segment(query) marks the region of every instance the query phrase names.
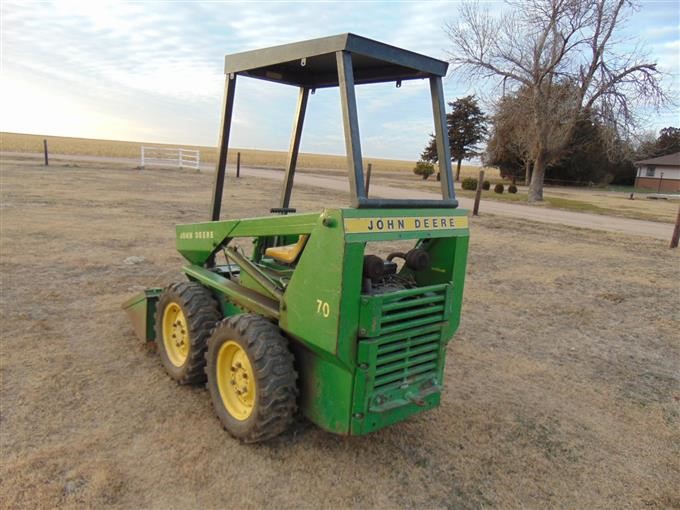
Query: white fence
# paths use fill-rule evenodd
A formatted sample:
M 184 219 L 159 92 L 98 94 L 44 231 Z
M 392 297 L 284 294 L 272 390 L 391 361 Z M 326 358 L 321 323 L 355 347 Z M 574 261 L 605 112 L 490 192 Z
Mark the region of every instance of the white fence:
M 171 166 L 185 168 L 200 169 L 200 151 L 181 148 L 153 147 L 149 147 L 141 146 L 141 167 L 152 166 Z

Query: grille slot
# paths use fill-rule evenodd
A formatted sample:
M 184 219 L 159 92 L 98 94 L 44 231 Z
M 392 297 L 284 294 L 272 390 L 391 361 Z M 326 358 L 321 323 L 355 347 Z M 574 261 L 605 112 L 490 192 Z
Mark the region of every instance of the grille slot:
M 398 387 L 405 383 L 412 384 L 437 374 L 438 369 L 442 322 L 444 321 L 446 290 L 444 284 L 430 287 L 399 292 L 394 297 L 384 294 L 380 312 L 380 336 L 375 339 L 377 346 L 375 357 L 375 376 L 373 389 L 382 391 Z

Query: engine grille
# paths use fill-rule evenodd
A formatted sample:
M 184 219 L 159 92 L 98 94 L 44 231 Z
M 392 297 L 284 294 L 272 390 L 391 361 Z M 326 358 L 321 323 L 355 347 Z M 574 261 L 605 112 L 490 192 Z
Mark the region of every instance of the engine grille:
M 379 317 L 376 330 L 377 336 L 369 340 L 373 346 L 371 363 L 375 368 L 373 384 L 373 391 L 384 391 L 404 385 L 410 385 L 437 374 L 439 367 L 439 353 L 441 344 L 442 324 L 445 319 L 447 289 L 448 285 L 437 285 L 423 288 L 410 289 L 380 296 Z

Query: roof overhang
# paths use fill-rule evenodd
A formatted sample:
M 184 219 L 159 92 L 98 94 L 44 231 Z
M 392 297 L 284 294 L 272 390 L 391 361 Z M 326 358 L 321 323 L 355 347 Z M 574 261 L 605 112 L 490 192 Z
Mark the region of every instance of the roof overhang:
M 440 60 L 349 33 L 338 35 L 251 51 L 232 54 L 225 57 L 225 75 L 236 74 L 300 87 L 317 88 L 338 86 L 338 76 L 336 58 L 336 53 L 340 51 L 352 53 L 352 64 L 355 84 L 375 83 L 424 78 L 446 75 L 448 63 Z
M 655 165 L 664 166 L 676 166 L 680 167 L 680 151 L 675 153 L 669 154 L 654 158 L 637 161 L 633 162 L 635 166 Z

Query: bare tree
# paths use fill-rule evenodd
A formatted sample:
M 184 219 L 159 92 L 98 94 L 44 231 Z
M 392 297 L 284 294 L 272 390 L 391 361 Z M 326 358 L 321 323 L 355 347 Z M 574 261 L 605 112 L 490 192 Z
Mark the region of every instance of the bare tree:
M 502 162 L 508 163 L 501 170 L 514 178 L 519 177 L 518 168 L 513 168 L 520 162 L 524 168 L 525 183 L 529 183 L 533 159 L 533 142 L 535 138 L 532 119 L 528 114 L 528 110 L 524 105 L 528 103 L 528 96 L 526 86 L 501 97 L 495 102 L 493 114 L 491 118 L 492 132 L 483 158 L 484 164 L 495 166 Z
M 616 38 L 617 32 L 635 6 L 629 0 L 507 0 L 510 11 L 496 18 L 477 4 L 462 4 L 458 23 L 447 25 L 448 34 L 454 48 L 450 60 L 457 68 L 465 71 L 471 80 L 486 79 L 503 80 L 503 84 L 515 89 L 525 87 L 529 94 L 526 114 L 532 122 L 531 158 L 534 167 L 529 190 L 529 201 L 540 201 L 543 197 L 543 184 L 546 168 L 559 161 L 568 145 L 581 114 L 585 112 L 595 115 L 602 124 L 612 126 L 612 132 L 626 134 L 636 126 L 635 112 L 636 106 L 652 106 L 658 109 L 670 100 L 661 85 L 661 73 L 638 47 L 623 54 L 616 53 L 620 42 Z

